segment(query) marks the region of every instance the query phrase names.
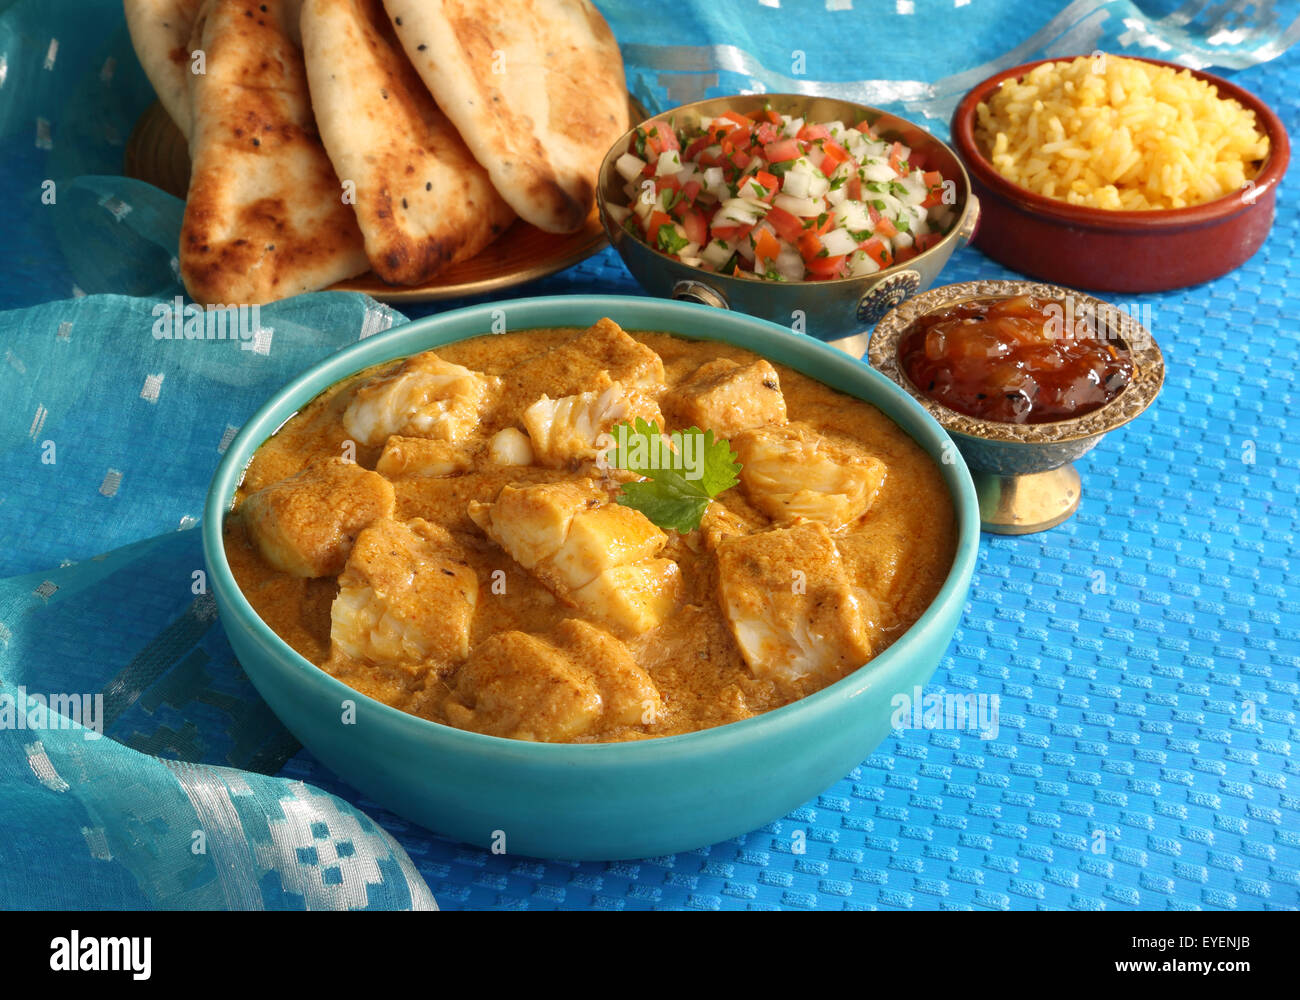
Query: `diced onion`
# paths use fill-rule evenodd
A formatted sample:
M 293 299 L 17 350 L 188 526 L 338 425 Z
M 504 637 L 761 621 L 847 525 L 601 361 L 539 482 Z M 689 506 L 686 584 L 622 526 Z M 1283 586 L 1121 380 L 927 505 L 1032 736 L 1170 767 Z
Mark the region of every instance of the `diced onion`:
M 849 272 L 851 276 L 859 276 L 871 274 L 880 270 L 879 264 L 864 251 L 857 251 L 849 258 Z
M 802 258 L 797 249 L 788 245 L 783 245 L 781 251 L 771 265 L 775 271 L 787 280 L 795 281 L 804 279 L 806 273 L 806 269 Z
M 660 154 L 658 160 L 656 167 L 656 176 L 662 176 L 670 174 L 676 174 L 682 169 L 682 165 L 679 152 L 675 150 L 668 150 Z
M 790 197 L 803 199 L 808 197 L 812 180 L 811 173 L 792 168 L 786 174 L 782 184 L 782 193 Z
M 726 263 L 731 257 L 734 251 L 729 247 L 714 239 L 702 249 L 700 256 L 702 260 L 716 270 Z
M 713 225 L 731 226 L 736 225 L 754 225 L 758 220 L 758 214 L 746 200 L 737 198 L 724 200 L 713 219 Z
M 776 196 L 773 203 L 775 207 L 779 207 L 799 217 L 806 218 L 814 218 L 822 212 L 822 208 L 819 203 L 808 198 L 796 198 L 783 193 Z
M 631 181 L 642 173 L 647 164 L 641 159 L 630 153 L 624 153 L 615 161 L 615 171 L 626 181 Z
M 858 242 L 849 233 L 846 229 L 839 228 L 833 230 L 821 237 L 823 247 L 830 256 L 838 256 L 854 252 L 858 246 Z

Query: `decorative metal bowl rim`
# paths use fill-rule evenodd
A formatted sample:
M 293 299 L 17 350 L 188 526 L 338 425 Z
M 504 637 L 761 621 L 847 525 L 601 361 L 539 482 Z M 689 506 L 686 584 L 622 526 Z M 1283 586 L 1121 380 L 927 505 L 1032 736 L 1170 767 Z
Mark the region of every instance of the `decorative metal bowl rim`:
M 1150 332 L 1125 311 L 1097 297 L 1056 285 L 1020 280 L 979 280 L 942 286 L 923 292 L 895 307 L 876 326 L 868 346 L 868 362 L 908 392 L 950 433 L 980 440 L 1015 445 L 1037 445 L 1070 442 L 1100 436 L 1136 418 L 1154 401 L 1163 383 L 1165 367 L 1162 354 Z M 1077 417 L 1049 423 L 1023 424 L 984 420 L 956 412 L 919 391 L 904 372 L 899 355 L 899 341 L 918 319 L 935 311 L 974 299 L 1010 298 L 1025 295 L 1052 300 L 1070 299 L 1104 311 L 1117 327 L 1117 335 L 1129 351 L 1135 368 L 1132 379 L 1113 400 L 1097 409 Z
M 820 287 L 873 282 L 912 266 L 922 257 L 936 254 L 942 248 L 955 249 L 956 243 L 970 236 L 966 231 L 972 210 L 977 211 L 979 203 L 963 158 L 952 145 L 938 138 L 927 128 L 886 110 L 842 99 L 808 94 L 780 93 L 764 93 L 709 98 L 677 106 L 650 116 L 635 124 L 615 142 L 605 155 L 598 174 L 596 200 L 601 221 L 611 244 L 619 248 L 619 235 L 632 236 L 610 218 L 604 193 L 605 181 L 614 168 L 614 163 L 628 148 L 628 144 L 637 129 L 652 121 L 667 119 L 679 114 L 711 112 L 715 107 L 724 111 L 742 104 L 794 102 L 824 101 L 855 112 L 861 117 L 874 116 L 873 123 L 881 117 L 891 119 L 918 131 L 950 153 L 959 171 L 964 190 L 953 225 L 940 241 L 910 259 L 869 274 L 817 281 L 770 282 L 749 278 L 740 278 L 685 265 L 662 254 L 643 240 L 639 241 L 663 259 L 665 264 L 676 264 L 707 275 L 710 280 L 721 280 L 720 289 L 732 284 L 771 287 Z

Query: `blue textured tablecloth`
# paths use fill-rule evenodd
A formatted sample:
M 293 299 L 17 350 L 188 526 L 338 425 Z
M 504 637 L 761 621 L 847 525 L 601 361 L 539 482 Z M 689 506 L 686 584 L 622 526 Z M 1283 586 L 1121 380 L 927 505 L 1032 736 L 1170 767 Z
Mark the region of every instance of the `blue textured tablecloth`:
M 1294 176 L 1282 186 L 1272 237 L 1239 271 L 1199 288 L 1138 297 L 1169 366 L 1156 406 L 1082 459 L 1082 509 L 1059 529 L 1018 539 L 984 536 L 970 604 L 931 690 L 1000 696 L 1000 732 L 993 741 L 954 731 L 900 731 L 836 786 L 770 826 L 711 848 L 633 863 L 564 863 L 489 854 L 416 829 L 341 783 L 280 729 L 235 665 L 195 573 L 203 567 L 193 523 L 221 448 L 259 402 L 294 373 L 330 351 L 404 319 L 361 296 L 318 294 L 264 309 L 265 352 L 163 351 L 149 334 L 152 305 L 179 290 L 171 267 L 180 202 L 118 176 L 125 133 L 152 96 L 125 42 L 116 3 L 0 3 L 0 180 L 8 194 L 0 270 L 0 454 L 0 692 L 102 692 L 106 740 L 60 730 L 0 730 L 0 906 L 423 906 L 431 891 L 443 908 L 1296 908 L 1300 903 L 1300 796 L 1293 789 L 1300 690 L 1297 542 L 1300 285 Z M 853 96 L 902 111 L 946 137 L 946 110 L 993 66 L 1102 47 L 1216 66 L 1272 104 L 1293 136 L 1300 134 L 1297 4 L 1076 3 L 1058 14 L 1053 4 L 968 0 L 691 2 L 667 21 L 652 4 L 601 2 L 624 48 L 632 89 L 652 108 L 741 89 L 799 89 Z M 638 291 L 616 256 L 609 252 L 511 294 Z M 1010 274 L 969 249 L 952 258 L 943 283 Z M 55 181 L 57 203 L 42 204 L 43 181 Z M 410 317 L 454 307 L 445 303 L 405 310 Z

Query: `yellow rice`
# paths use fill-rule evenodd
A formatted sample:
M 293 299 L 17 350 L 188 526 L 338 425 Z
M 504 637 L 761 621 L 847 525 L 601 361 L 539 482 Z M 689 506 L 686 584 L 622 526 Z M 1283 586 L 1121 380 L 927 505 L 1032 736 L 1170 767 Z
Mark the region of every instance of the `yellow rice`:
M 1254 113 L 1235 100 L 1219 97 L 1216 87 L 1188 73 L 1110 54 L 1039 65 L 1019 81 L 1008 80 L 976 108 L 976 138 L 997 171 L 1013 183 L 1038 193 L 1074 204 L 1113 210 L 1148 210 L 1186 207 L 1234 193 L 1255 176 L 1268 151 L 1268 138 L 1257 126 Z

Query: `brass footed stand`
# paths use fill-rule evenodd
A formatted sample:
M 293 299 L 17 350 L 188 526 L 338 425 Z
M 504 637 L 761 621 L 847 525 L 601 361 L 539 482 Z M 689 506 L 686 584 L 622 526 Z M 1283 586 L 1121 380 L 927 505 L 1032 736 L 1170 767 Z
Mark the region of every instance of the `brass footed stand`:
M 1023 475 L 999 475 L 985 472 L 971 471 L 978 500 L 982 530 L 997 534 L 1014 535 L 1027 534 L 1050 529 L 1069 519 L 1078 508 L 1081 494 L 1081 478 L 1072 463 L 1055 469 Z

